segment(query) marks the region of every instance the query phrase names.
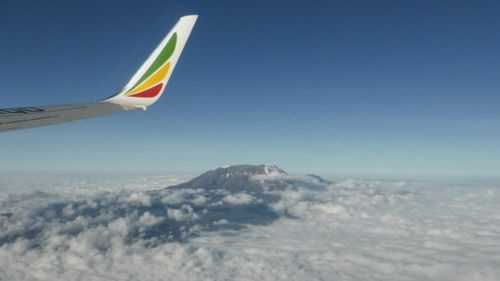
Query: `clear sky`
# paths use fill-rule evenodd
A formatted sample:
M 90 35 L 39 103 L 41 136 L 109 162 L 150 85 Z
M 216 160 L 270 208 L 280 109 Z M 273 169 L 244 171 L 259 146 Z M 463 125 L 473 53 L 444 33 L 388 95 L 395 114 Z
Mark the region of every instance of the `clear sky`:
M 201 15 L 162 99 L 146 112 L 134 112 L 54 126 L 0 134 L 0 171 L 16 170 L 202 171 L 222 165 L 250 163 L 271 163 L 293 172 L 373 174 L 500 175 L 500 1 L 242 1 L 47 1 L 3 0 L 0 4 L 0 107 L 28 106 L 89 101 L 108 97 L 121 88 L 180 16 L 193 13 Z

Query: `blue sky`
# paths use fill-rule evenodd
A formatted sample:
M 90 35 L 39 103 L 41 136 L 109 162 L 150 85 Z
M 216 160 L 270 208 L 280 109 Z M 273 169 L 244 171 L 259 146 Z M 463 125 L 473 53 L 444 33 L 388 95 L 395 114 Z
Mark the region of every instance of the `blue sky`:
M 108 97 L 120 89 L 180 16 L 195 13 L 201 16 L 162 99 L 147 112 L 134 112 L 55 126 L 0 134 L 1 171 L 61 170 L 138 171 L 201 171 L 223 165 L 249 163 L 273 163 L 288 171 L 340 174 L 500 175 L 500 30 L 499 3 L 494 1 L 95 1 L 6 1 L 0 2 L 0 76 L 1 82 L 0 107 L 82 102 Z

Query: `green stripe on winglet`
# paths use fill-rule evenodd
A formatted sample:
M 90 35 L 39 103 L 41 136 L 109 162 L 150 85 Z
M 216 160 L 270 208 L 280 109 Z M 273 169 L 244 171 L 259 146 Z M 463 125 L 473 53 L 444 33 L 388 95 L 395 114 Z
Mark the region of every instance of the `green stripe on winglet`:
M 150 76 L 159 68 L 171 57 L 174 52 L 176 46 L 177 38 L 177 33 L 174 33 L 171 38 L 168 42 L 163 49 L 160 54 L 151 65 L 149 68 L 139 80 L 132 88 L 129 92 L 136 88 L 139 85 L 146 79 Z

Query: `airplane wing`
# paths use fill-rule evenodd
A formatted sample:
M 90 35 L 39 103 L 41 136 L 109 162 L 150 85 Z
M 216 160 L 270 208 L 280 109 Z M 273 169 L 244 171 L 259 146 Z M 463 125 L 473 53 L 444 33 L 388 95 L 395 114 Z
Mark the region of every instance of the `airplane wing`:
M 178 22 L 160 43 L 148 58 L 119 93 L 107 99 L 91 103 L 24 107 L 0 109 L 0 131 L 17 130 L 60 123 L 138 109 L 146 109 L 160 98 L 166 86 L 197 19 L 197 15 L 188 15 L 180 18 Z

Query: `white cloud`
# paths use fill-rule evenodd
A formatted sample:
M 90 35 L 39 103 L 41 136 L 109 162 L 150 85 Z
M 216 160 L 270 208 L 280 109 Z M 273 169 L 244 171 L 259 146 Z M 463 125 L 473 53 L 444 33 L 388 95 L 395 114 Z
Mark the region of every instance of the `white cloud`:
M 186 216 L 185 218 L 184 212 L 178 209 L 173 209 L 169 208 L 168 210 L 167 208 L 167 213 L 168 217 L 177 221 L 181 221 L 185 220 Z
M 141 192 L 135 192 L 131 194 L 130 194 L 126 201 L 127 203 L 138 204 L 147 207 L 151 206 L 151 197 L 148 195 Z
M 180 191 L 178 192 L 172 192 L 162 198 L 161 201 L 164 204 L 179 204 L 183 202 L 186 198 L 188 194 L 188 193 L 184 191 Z
M 205 196 L 201 195 L 196 195 L 193 200 L 193 203 L 200 206 L 205 205 L 207 202 L 207 198 Z
M 256 199 L 254 196 L 244 193 L 238 193 L 234 194 L 229 194 L 222 198 L 223 202 L 236 205 L 241 204 L 248 204 L 252 203 L 256 201 Z
M 169 208 L 167 209 L 167 213 L 168 217 L 177 221 L 195 220 L 199 218 L 198 214 L 194 212 L 192 207 L 188 205 L 182 205 L 180 209 L 175 209 Z
M 218 190 L 211 192 L 200 190 L 165 190 L 158 193 L 147 193 L 144 187 L 127 191 L 120 189 L 105 192 L 101 190 L 59 194 L 31 193 L 0 196 L 0 280 L 163 280 L 167 278 L 173 280 L 451 280 L 500 280 L 500 212 L 498 208 L 500 186 L 462 185 L 458 186 L 426 183 L 369 181 L 351 179 L 328 186 L 323 190 L 312 189 L 302 184 L 292 189 L 270 191 L 262 195 Z M 235 211 L 243 205 L 256 203 L 269 204 L 281 217 L 267 224 L 243 223 L 249 227 L 243 230 L 229 228 L 235 221 L 244 219 L 248 214 L 238 215 Z M 181 243 L 174 239 L 165 239 L 161 235 L 190 237 Z M 230 204 L 211 208 L 210 205 L 221 200 Z M 264 181 L 293 179 L 280 175 Z M 270 195 L 279 196 L 277 201 L 266 201 Z M 219 227 L 211 232 L 203 223 Z M 186 236 L 186 233 L 199 233 L 199 236 Z M 308 181 L 306 177 L 301 177 L 300 182 Z M 250 215 L 258 216 L 260 211 Z
M 145 212 L 139 219 L 139 221 L 140 225 L 146 227 L 150 227 L 159 223 L 163 221 L 164 219 L 164 218 L 153 215 L 149 212 Z

